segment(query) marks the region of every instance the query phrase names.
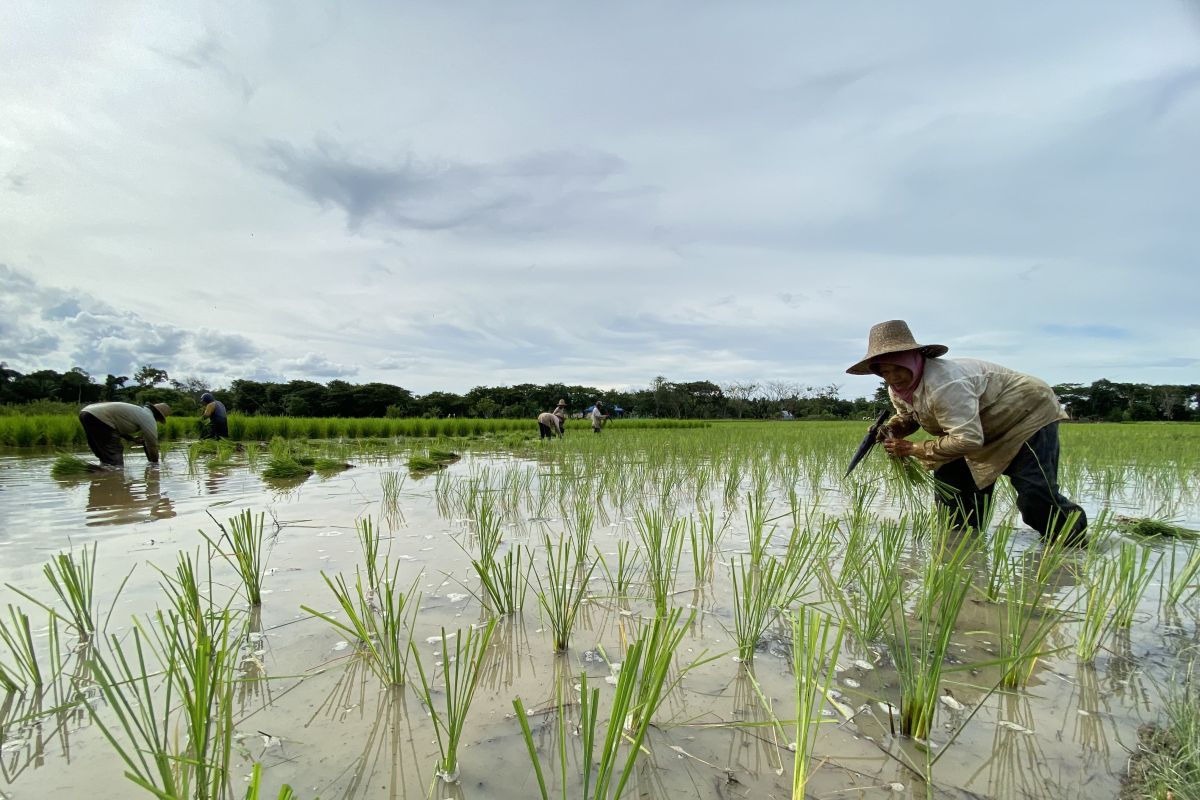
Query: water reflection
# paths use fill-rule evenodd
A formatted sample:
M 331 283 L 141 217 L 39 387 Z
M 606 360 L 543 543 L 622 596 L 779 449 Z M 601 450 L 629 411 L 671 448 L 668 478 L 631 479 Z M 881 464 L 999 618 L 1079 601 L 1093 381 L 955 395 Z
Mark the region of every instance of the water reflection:
M 125 524 L 176 517 L 176 513 L 171 499 L 162 493 L 160 471 L 158 467 L 147 466 L 141 480 L 130 478 L 124 471 L 114 471 L 88 476 L 87 527 Z

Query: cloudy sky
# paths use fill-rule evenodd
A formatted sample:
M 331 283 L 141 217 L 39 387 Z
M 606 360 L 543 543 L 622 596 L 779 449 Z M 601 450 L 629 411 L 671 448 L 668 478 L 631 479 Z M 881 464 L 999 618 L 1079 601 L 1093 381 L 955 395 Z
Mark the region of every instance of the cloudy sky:
M 905 317 L 922 341 L 948 344 L 951 354 L 991 359 L 1056 382 L 1099 380 L 1193 383 L 1200 380 L 1200 4 L 1180 1 L 1044 3 L 372 3 L 99 3 L 7 0 L 0 14 L 0 358 L 21 372 L 44 367 L 130 375 L 142 363 L 225 386 L 233 378 L 389 381 L 419 393 L 525 382 L 644 388 L 653 378 L 839 384 L 845 397 L 870 394 L 875 382 L 842 374 L 863 352 L 873 322 Z

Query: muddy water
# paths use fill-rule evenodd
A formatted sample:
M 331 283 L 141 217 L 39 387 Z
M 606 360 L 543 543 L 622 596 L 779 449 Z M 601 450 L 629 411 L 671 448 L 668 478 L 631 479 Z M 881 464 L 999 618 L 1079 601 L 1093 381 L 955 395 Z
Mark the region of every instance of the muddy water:
M 554 656 L 531 595 L 524 615 L 502 621 L 494 638 L 496 653 L 470 713 L 459 785 L 436 785 L 433 772 L 437 751 L 431 723 L 412 690 L 386 690 L 349 652 L 344 636 L 300 610 L 301 604 L 332 611 L 334 603 L 320 573 L 352 573 L 361 560 L 354 520 L 371 515 L 382 522 L 388 554 L 401 564 L 401 583 L 417 580 L 423 595 L 415 640 L 432 662 L 438 629 L 463 627 L 483 618 L 465 554 L 467 520 L 439 515 L 432 477 L 406 479 L 397 510 L 385 514 L 381 475 L 403 470 L 403 454 L 352 460 L 359 466 L 337 475 L 284 486 L 266 483 L 244 463 L 220 470 L 191 469 L 177 450 L 157 470 L 132 457 L 123 471 L 67 480 L 50 478 L 51 456 L 0 456 L 0 582 L 48 599 L 42 566 L 55 552 L 95 542 L 98 546 L 97 595 L 110 635 L 127 633 L 131 619 L 161 603 L 158 568 L 172 569 L 178 550 L 196 551 L 217 526 L 244 508 L 266 513 L 273 537 L 259 630 L 241 665 L 245 681 L 238 688 L 238 766 L 245 775 L 252 760 L 264 763 L 269 788 L 288 781 L 302 798 L 531 798 L 537 790 L 511 702 L 519 695 L 531 713 L 530 724 L 547 760 L 556 747 L 556 697 L 574 692 L 581 671 L 604 690 L 609 672 L 600 652 L 616 653 L 638 614 L 599 599 L 585 605 L 568 653 Z M 1072 651 L 1041 661 L 1025 692 L 993 693 L 996 676 L 985 669 L 950 673 L 945 684 L 956 702 L 940 708 L 934 742 L 974 713 L 932 772 L 938 796 L 1095 798 L 1114 795 L 1139 724 L 1155 718 L 1175 654 L 1197 638 L 1195 618 L 1162 619 L 1153 586 L 1129 635 L 1112 642 L 1093 667 L 1077 667 Z M 785 798 L 791 791 L 790 731 L 773 726 L 768 703 L 780 719 L 790 719 L 794 687 L 784 632 L 772 630 L 756 656 L 752 674 L 733 657 L 731 598 L 725 569 L 710 586 L 695 587 L 681 578 L 677 602 L 697 614 L 681 649 L 681 658 L 717 657 L 689 673 L 662 709 L 630 797 Z M 926 755 L 912 743 L 894 738 L 879 698 L 897 698 L 897 676 L 876 653 L 843 651 L 836 683 L 846 703 L 858 712 L 851 721 L 824 726 L 809 794 L 818 797 L 923 797 L 923 782 L 899 761 L 901 748 L 919 764 Z M 99 730 L 76 707 L 10 727 L 3 744 L 3 797 L 136 797 Z M 951 656 L 966 664 L 993 659 L 994 609 L 970 599 L 959 620 Z M 568 527 L 554 512 L 507 521 L 506 540 L 531 543 Z M 635 533 L 630 511 L 615 511 L 596 523 L 595 544 L 606 555 Z M 536 463 L 481 452 L 447 468 L 448 479 L 463 478 L 481 467 L 537 471 Z M 720 561 L 747 547 L 741 509 L 730 509 L 731 528 Z M 236 577 L 218 561 L 213 575 L 233 595 Z M 1050 642 L 1070 648 L 1075 632 L 1064 624 Z M 1033 532 L 1019 530 L 1017 547 L 1036 548 Z M 6 587 L 4 601 L 27 604 Z M 1058 591 L 1070 591 L 1068 572 L 1062 574 Z

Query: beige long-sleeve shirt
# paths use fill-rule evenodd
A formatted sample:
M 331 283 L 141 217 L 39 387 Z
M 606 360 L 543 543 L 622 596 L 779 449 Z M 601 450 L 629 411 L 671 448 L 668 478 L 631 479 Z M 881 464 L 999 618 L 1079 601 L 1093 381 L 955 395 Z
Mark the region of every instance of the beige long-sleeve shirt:
M 114 429 L 123 437 L 130 437 L 140 433 L 143 446 L 148 460 L 155 464 L 159 459 L 158 434 L 156 420 L 152 411 L 146 407 L 123 402 L 103 402 L 87 405 L 82 409 Z
M 544 412 L 540 414 L 537 419 L 538 422 L 547 426 L 557 433 L 562 434 L 564 421 L 560 413 L 556 412 Z
M 922 378 L 910 405 L 888 388 L 898 415 L 891 420 L 894 430 L 911 433 L 918 426 L 937 438 L 914 444 L 914 455 L 928 467 L 933 468 L 960 457 L 964 457 L 979 489 L 992 485 L 1016 455 L 1024 442 L 1045 425 L 1067 417 L 1051 387 L 1040 379 L 981 359 L 926 359 Z

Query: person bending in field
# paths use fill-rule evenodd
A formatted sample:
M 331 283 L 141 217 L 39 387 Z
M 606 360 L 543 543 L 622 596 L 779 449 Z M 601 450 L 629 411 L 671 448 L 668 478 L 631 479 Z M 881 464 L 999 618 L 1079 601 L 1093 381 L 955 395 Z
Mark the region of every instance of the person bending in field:
M 223 439 L 228 438 L 228 418 L 225 406 L 210 393 L 205 392 L 199 399 L 204 406 L 201 415 L 201 439 Z
M 595 433 L 600 433 L 604 423 L 604 421 L 608 419 L 608 415 L 603 413 L 603 407 L 601 401 L 597 400 L 594 404 L 590 417 L 593 431 Z
M 156 465 L 159 461 L 158 432 L 156 423 L 164 423 L 171 412 L 170 407 L 164 403 L 142 406 L 121 402 L 104 402 L 87 405 L 80 411 L 79 418 L 87 437 L 89 447 L 105 468 L 121 468 L 124 464 L 124 452 L 123 439 L 141 444 L 149 462 Z
M 539 425 L 540 439 L 552 438 L 556 437 L 560 438 L 564 435 L 565 426 L 566 404 L 564 400 L 560 400 L 553 412 L 542 412 L 537 419 Z
M 1058 492 L 1059 421 L 1067 417 L 1051 387 L 1042 380 L 993 363 L 974 359 L 942 359 L 948 348 L 939 344 L 919 345 L 904 320 L 892 320 L 871 327 L 866 355 L 846 371 L 854 375 L 876 374 L 885 380 L 896 414 L 880 429 L 879 439 L 892 457 L 914 456 L 938 481 L 952 489 L 936 501 L 950 511 L 955 525 L 976 528 L 1001 473 L 1008 476 L 1016 492 L 1018 509 L 1024 522 L 1046 538 L 1065 537 L 1070 544 L 1086 544 L 1087 517 L 1081 507 Z M 920 428 L 937 438 L 914 443 L 905 438 Z

